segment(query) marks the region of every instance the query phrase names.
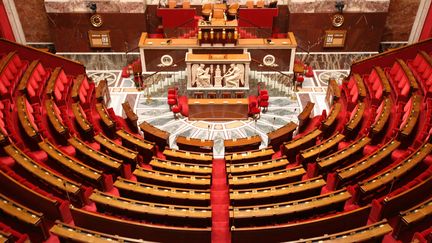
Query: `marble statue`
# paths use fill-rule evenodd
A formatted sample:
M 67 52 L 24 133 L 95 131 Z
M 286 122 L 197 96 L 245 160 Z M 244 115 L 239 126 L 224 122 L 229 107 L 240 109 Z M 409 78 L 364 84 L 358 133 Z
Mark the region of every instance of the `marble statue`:
M 241 70 L 237 65 L 233 64 L 231 64 L 230 67 L 224 75 L 223 77 L 225 81 L 225 86 L 228 87 L 239 87 L 240 85 L 241 74 Z
M 209 67 L 205 69 L 204 70 L 205 65 L 204 64 L 200 64 L 196 70 L 195 83 L 197 86 L 198 87 L 206 87 L 210 86 L 210 72 L 209 74 L 210 69 Z
M 217 87 L 222 87 L 222 78 L 223 78 L 221 74 L 221 70 L 219 65 L 217 65 L 216 68 L 214 78 L 214 82 L 215 82 L 214 86 Z

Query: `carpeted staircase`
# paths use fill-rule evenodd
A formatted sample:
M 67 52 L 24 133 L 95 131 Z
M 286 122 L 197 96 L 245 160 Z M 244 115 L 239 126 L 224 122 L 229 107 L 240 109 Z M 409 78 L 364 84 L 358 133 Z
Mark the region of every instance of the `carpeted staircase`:
M 229 223 L 229 189 L 227 184 L 226 167 L 224 159 L 213 159 L 212 166 L 212 177 L 211 196 L 212 218 L 212 243 L 227 243 L 231 242 L 230 228 Z

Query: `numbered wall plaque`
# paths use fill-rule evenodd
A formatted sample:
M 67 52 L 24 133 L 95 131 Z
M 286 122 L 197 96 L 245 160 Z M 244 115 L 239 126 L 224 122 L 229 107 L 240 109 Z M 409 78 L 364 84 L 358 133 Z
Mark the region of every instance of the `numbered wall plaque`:
M 345 43 L 346 35 L 347 31 L 345 30 L 327 30 L 326 32 L 325 30 L 324 43 L 323 47 L 344 47 Z
M 110 30 L 100 31 L 89 30 L 88 33 L 90 45 L 93 48 L 111 48 L 110 34 Z

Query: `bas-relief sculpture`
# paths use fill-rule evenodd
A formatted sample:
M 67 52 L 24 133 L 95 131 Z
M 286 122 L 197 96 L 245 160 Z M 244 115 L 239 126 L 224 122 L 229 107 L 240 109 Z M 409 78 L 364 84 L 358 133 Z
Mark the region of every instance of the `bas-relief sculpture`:
M 212 64 L 207 67 L 203 64 L 193 64 L 192 67 L 192 86 L 205 88 L 208 87 L 220 87 L 233 88 L 240 87 L 244 86 L 244 72 L 245 68 L 243 64 L 231 64 L 227 70 L 227 65 L 216 65 Z M 226 70 L 222 76 L 221 66 L 223 70 Z M 215 82 L 212 85 L 212 79 Z

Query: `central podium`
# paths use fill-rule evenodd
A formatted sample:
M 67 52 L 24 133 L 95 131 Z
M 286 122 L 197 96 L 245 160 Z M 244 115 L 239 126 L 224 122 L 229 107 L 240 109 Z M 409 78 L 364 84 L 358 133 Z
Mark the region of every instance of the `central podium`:
M 208 120 L 215 121 L 238 120 L 243 120 L 248 119 L 248 106 L 249 106 L 247 98 L 240 98 L 224 99 L 217 98 L 213 99 L 188 99 L 189 113 L 189 120 Z

